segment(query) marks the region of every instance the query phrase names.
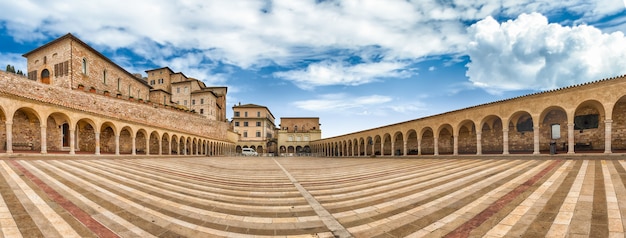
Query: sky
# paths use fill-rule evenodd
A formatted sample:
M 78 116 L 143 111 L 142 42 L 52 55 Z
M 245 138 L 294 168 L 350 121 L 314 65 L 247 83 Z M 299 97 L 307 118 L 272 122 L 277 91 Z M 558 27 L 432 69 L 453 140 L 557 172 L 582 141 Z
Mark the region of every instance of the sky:
M 26 72 L 26 61 L 23 54 L 67 33 L 73 34 L 131 73 L 145 74 L 146 70 L 168 66 L 173 70 L 203 81 L 209 86 L 227 86 L 227 117 L 233 119 L 232 106 L 239 103 L 264 105 L 269 108 L 279 124 L 281 117 L 320 117 L 323 139 L 438 114 L 496 101 L 626 74 L 626 0 L 381 0 L 211 0 L 117 0 L 95 1 L 0 0 L 0 66 L 10 64 Z

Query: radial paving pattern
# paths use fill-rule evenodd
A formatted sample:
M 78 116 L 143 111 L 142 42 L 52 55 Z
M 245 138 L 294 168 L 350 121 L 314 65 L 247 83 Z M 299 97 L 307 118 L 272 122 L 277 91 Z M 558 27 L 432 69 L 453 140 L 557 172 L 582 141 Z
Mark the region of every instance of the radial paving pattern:
M 0 160 L 0 234 L 5 237 L 87 237 L 91 236 L 110 237 L 175 237 L 310 236 L 331 237 L 344 234 L 330 225 L 329 220 L 337 221 L 353 237 L 467 237 L 524 237 L 565 236 L 624 237 L 626 209 L 626 161 L 613 159 L 573 160 L 565 158 L 555 160 L 538 157 L 499 159 L 490 157 L 458 159 L 335 159 L 309 158 L 218 158 L 35 160 Z M 331 214 L 330 219 L 320 214 L 320 210 Z

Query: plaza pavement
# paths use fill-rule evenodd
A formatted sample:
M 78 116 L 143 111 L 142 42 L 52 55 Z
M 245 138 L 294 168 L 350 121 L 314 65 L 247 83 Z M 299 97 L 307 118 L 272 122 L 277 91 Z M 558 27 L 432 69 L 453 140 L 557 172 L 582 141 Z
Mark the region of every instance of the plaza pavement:
M 300 157 L 281 158 L 261 157 L 167 157 L 60 155 L 39 156 L 27 155 L 0 157 L 0 236 L 9 237 L 321 237 L 624 237 L 626 209 L 626 156 L 621 155 L 491 156 L 384 158 L 322 158 Z

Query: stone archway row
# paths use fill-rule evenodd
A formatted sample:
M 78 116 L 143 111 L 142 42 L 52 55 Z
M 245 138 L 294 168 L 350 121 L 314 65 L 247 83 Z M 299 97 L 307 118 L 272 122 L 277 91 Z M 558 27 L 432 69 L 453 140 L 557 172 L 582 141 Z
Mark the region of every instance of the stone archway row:
M 10 155 L 18 151 L 39 151 L 43 154 L 50 152 L 59 152 L 71 154 L 82 153 L 102 154 L 161 155 L 225 155 L 231 153 L 234 149 L 233 144 L 183 132 L 164 129 L 151 125 L 135 124 L 119 120 L 99 117 L 96 115 L 68 110 L 57 107 L 26 102 L 17 102 L 3 97 L 0 101 L 0 130 L 0 141 L 4 145 L 0 150 Z
M 335 157 L 384 156 L 486 154 L 502 154 L 506 155 L 515 153 L 536 154 L 556 152 L 572 154 L 582 152 L 612 153 L 616 151 L 626 150 L 626 97 L 623 93 L 611 95 L 587 92 L 576 97 L 557 95 L 535 95 L 531 97 L 488 104 L 368 130 L 312 142 L 312 151 L 318 155 Z M 605 98 L 592 98 L 602 94 Z M 561 96 L 569 100 L 559 100 Z M 610 89 L 597 88 L 598 91 Z

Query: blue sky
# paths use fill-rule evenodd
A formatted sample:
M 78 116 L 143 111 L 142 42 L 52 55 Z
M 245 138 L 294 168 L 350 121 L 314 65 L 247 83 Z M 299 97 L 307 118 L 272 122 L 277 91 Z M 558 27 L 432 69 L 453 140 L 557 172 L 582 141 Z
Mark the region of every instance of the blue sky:
M 23 0 L 17 1 L 0 0 L 0 9 L 5 9 L 0 16 L 0 65 L 11 64 L 26 72 L 26 60 L 20 55 L 69 32 L 75 35 L 130 72 L 140 72 L 165 66 L 213 86 L 228 86 L 227 117 L 232 118 L 232 106 L 240 102 L 267 106 L 275 117 L 320 117 L 323 138 L 331 137 L 532 93 L 626 74 L 626 0 L 572 0 L 566 1 L 544 0 L 502 0 L 498 1 L 462 0 L 415 1 L 393 0 L 334 1 L 330 0 L 217 0 L 213 1 L 195 0 L 173 1 L 168 0 L 46 1 Z

